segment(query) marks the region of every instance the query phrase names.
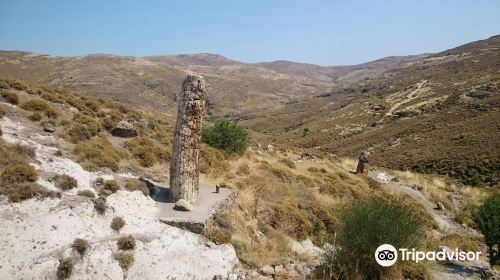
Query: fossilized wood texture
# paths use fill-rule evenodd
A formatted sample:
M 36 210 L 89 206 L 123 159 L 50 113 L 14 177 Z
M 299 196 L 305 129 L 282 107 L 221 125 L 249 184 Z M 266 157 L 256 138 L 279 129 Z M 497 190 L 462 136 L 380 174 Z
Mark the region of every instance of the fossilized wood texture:
M 202 119 L 205 109 L 205 82 L 203 76 L 191 75 L 187 75 L 183 82 L 181 91 L 177 97 L 178 109 L 175 134 L 173 145 L 172 158 L 170 164 L 170 191 L 171 199 L 175 201 L 183 199 L 194 205 L 197 203 L 199 190 L 199 148 L 201 140 L 202 123 Z

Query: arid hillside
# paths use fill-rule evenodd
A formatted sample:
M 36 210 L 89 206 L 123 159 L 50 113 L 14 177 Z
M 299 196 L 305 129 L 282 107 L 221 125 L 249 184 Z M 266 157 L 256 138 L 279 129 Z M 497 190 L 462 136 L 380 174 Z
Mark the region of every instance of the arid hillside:
M 374 163 L 392 168 L 444 174 L 458 178 L 467 183 L 495 185 L 498 181 L 500 166 L 499 126 L 500 116 L 500 35 L 485 40 L 471 43 L 430 56 L 386 72 L 381 77 L 361 80 L 349 86 L 335 88 L 332 92 L 305 99 L 290 102 L 279 109 L 253 114 L 243 124 L 268 136 L 266 141 L 274 141 L 282 145 L 320 150 L 344 156 L 355 156 L 364 148 L 372 151 Z
M 243 118 L 249 114 L 264 110 L 270 110 L 296 99 L 325 93 L 345 81 L 351 82 L 368 77 L 376 77 L 385 71 L 412 61 L 418 57 L 389 58 L 354 66 L 327 67 L 289 62 L 277 62 L 254 64 L 243 63 L 228 59 L 220 55 L 206 54 L 140 57 L 128 57 L 98 54 L 78 57 L 59 57 L 23 52 L 0 52 L 0 77 L 23 80 L 32 83 L 49 85 L 61 89 L 72 90 L 89 95 L 110 100 L 118 100 L 132 104 L 172 113 L 174 100 L 185 72 L 196 72 L 204 75 L 209 83 L 208 94 L 209 114 L 216 116 L 230 115 L 234 118 Z

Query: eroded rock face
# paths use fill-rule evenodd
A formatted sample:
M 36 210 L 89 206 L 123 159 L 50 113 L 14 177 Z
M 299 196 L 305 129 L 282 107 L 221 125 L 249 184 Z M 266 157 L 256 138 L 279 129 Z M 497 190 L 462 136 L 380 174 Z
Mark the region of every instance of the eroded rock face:
M 136 127 L 133 124 L 126 121 L 120 121 L 112 131 L 111 130 L 112 135 L 125 138 L 138 136 L 138 131 Z
M 205 82 L 203 76 L 193 75 L 187 75 L 183 83 L 181 91 L 177 97 L 178 109 L 175 136 L 173 144 L 172 158 L 170 165 L 170 193 L 171 197 L 175 202 L 182 198 L 193 205 L 197 205 L 199 188 L 199 148 L 201 140 L 202 119 L 205 109 Z

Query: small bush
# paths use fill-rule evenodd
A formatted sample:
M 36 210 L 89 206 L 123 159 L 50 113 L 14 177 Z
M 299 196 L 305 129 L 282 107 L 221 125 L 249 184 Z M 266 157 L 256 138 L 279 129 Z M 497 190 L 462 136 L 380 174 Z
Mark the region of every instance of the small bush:
M 310 167 L 306 170 L 310 172 L 315 173 L 319 172 L 319 169 L 316 167 Z
M 272 222 L 273 226 L 286 232 L 295 238 L 299 240 L 303 240 L 307 238 L 309 234 L 313 232 L 313 226 L 309 218 L 307 210 L 300 209 L 298 203 L 294 198 L 290 196 L 286 196 L 275 206 L 274 210 L 274 214 Z
M 61 260 L 57 269 L 57 275 L 58 279 L 67 279 L 71 276 L 73 269 L 73 262 L 71 258 L 65 258 Z
M 107 190 L 112 191 L 110 192 L 114 193 L 120 189 L 120 187 L 117 181 L 115 180 L 107 180 L 105 181 L 104 182 L 104 189 Z
M 139 180 L 133 179 L 126 181 L 126 183 L 125 188 L 129 191 L 141 191 L 145 196 L 149 196 L 150 192 L 149 189 L 145 183 Z
M 475 217 L 475 221 L 478 227 L 483 234 L 484 235 L 486 244 L 488 247 L 490 264 L 495 266 L 500 259 L 500 193 L 495 193 L 489 197 L 479 209 Z
M 107 205 L 106 204 L 106 198 L 102 197 L 94 199 L 94 207 L 99 214 L 104 214 L 106 210 Z
M 297 167 L 296 166 L 295 163 L 291 160 L 287 158 L 283 159 L 280 159 L 279 162 L 293 169 Z
M 79 162 L 84 163 L 84 167 L 91 170 L 95 169 L 99 167 L 107 167 L 116 172 L 119 167 L 119 163 L 122 156 L 105 137 L 98 137 L 89 141 L 77 144 L 73 151 L 77 155 Z
M 114 217 L 110 226 L 112 229 L 118 232 L 122 229 L 125 224 L 125 220 L 121 217 Z
M 232 153 L 243 154 L 247 148 L 250 142 L 249 138 L 248 133 L 243 127 L 238 126 L 235 122 L 231 122 L 226 120 L 223 120 L 216 123 L 213 127 L 204 129 L 202 132 L 202 141 L 207 144 L 213 147 L 224 151 L 228 153 Z
M 122 269 L 126 270 L 132 266 L 134 262 L 134 257 L 132 253 L 122 252 L 118 252 L 115 256 L 115 258 L 118 262 L 120 266 Z
M 53 178 L 54 183 L 55 187 L 56 187 L 64 191 L 67 190 L 69 190 L 77 187 L 78 186 L 78 182 L 72 177 L 65 174 L 61 175 L 58 175 Z
M 4 100 L 8 103 L 15 105 L 17 105 L 19 102 L 19 98 L 17 94 L 12 92 L 2 90 L 1 92 L 0 90 L 0 94 Z
M 144 137 L 136 137 L 126 142 L 125 143 L 125 148 L 131 152 L 134 158 L 138 161 L 141 166 L 145 167 L 149 167 L 153 166 L 156 162 L 163 161 L 168 161 L 170 158 L 170 153 L 167 149 L 163 148 L 159 145 L 152 138 Z
M 78 143 L 82 141 L 89 140 L 92 136 L 87 126 L 80 124 L 73 124 L 69 129 L 67 133 L 68 137 L 69 135 L 69 140 L 73 143 Z
M 28 164 L 17 164 L 12 166 L 8 166 L 3 172 L 0 178 L 3 184 L 14 184 L 26 182 L 35 182 L 38 177 L 36 170 L 32 166 Z
M 83 254 L 88 250 L 89 246 L 89 245 L 88 241 L 84 240 L 85 239 L 76 238 L 72 244 L 72 248 L 78 252 L 78 253 Z
M 204 230 L 203 232 L 203 236 L 217 244 L 225 244 L 230 242 L 231 240 L 231 233 L 229 229 L 223 229 L 213 224 L 209 224 Z
M 21 105 L 21 108 L 28 111 L 35 111 L 33 112 L 41 111 L 45 111 L 51 108 L 50 104 L 44 100 L 43 99 L 35 98 L 37 99 L 32 99 L 25 102 Z
M 126 235 L 128 236 L 121 236 L 117 241 L 117 245 L 120 250 L 132 250 L 135 248 L 136 244 L 134 237 L 130 235 Z
M 46 117 L 50 119 L 56 119 L 58 118 L 58 114 L 57 111 L 51 108 L 49 110 L 48 108 L 45 112 Z
M 397 248 L 419 248 L 425 237 L 424 228 L 419 218 L 399 204 L 386 201 L 370 199 L 365 201 L 358 202 L 347 208 L 341 216 L 341 229 L 337 236 L 337 242 L 340 249 L 325 253 L 322 266 L 327 277 L 332 277 L 336 273 L 341 272 L 340 278 L 371 279 L 379 279 L 387 277 L 386 273 L 392 273 L 376 263 L 373 253 L 380 244 L 390 244 Z M 391 269 L 401 272 L 400 263 L 396 263 Z
M 38 112 L 34 112 L 33 114 L 29 116 L 29 119 L 34 122 L 37 122 L 41 120 L 42 119 L 42 115 Z
M 101 130 L 101 126 L 100 122 L 93 118 L 89 116 L 82 114 L 75 114 L 73 118 L 75 122 L 86 126 L 91 135 L 95 136 Z
M 250 173 L 250 169 L 248 165 L 249 164 L 243 163 L 244 164 L 240 165 L 236 172 L 237 175 L 241 176 L 245 175 L 249 175 Z
M 24 91 L 28 89 L 26 84 L 23 82 L 16 80 L 4 80 L 1 82 L 5 82 L 8 86 L 9 87 L 18 90 Z M 1 87 L 5 88 L 4 86 Z
M 468 181 L 468 183 L 470 186 L 477 187 L 481 186 L 483 183 L 480 177 L 476 176 L 471 177 Z
M 90 190 L 81 190 L 77 192 L 77 195 L 84 197 L 93 198 L 95 198 L 95 193 Z

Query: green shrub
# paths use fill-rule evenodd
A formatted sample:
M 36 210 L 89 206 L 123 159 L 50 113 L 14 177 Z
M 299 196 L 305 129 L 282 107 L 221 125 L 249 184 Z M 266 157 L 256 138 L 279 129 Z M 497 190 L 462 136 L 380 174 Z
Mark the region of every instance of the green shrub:
M 71 258 L 65 258 L 61 260 L 57 269 L 57 275 L 58 279 L 67 279 L 71 276 L 73 269 L 73 262 Z
M 0 94 L 4 100 L 8 103 L 15 105 L 17 105 L 19 102 L 19 98 L 17 94 L 15 93 L 4 90 L 2 90 L 1 92 L 0 90 Z
M 120 187 L 117 181 L 115 180 L 107 180 L 105 181 L 104 182 L 104 189 L 107 190 L 112 191 L 110 192 L 114 193 L 120 189 Z
M 122 154 L 115 149 L 111 143 L 104 137 L 98 137 L 85 142 L 79 143 L 75 146 L 73 151 L 75 155 L 77 155 L 79 162 L 82 162 L 87 169 L 94 170 L 100 167 L 107 167 L 116 172 L 119 168 L 119 164 Z
M 125 220 L 121 217 L 114 217 L 110 226 L 112 229 L 118 232 L 122 229 L 125 224 Z
M 34 112 L 33 114 L 29 116 L 29 119 L 34 122 L 37 122 L 41 120 L 42 118 L 42 114 L 41 116 L 40 112 Z
M 90 190 L 81 190 L 77 192 L 77 195 L 84 197 L 93 198 L 95 198 L 95 193 Z
M 126 270 L 132 266 L 134 262 L 134 257 L 132 253 L 124 252 L 118 252 L 115 256 L 115 258 L 118 262 L 121 268 Z
M 120 250 L 132 250 L 135 248 L 136 244 L 134 237 L 130 235 L 126 235 L 128 236 L 123 236 L 119 237 L 117 241 L 117 245 Z
M 38 177 L 36 170 L 30 165 L 21 163 L 16 165 L 8 166 L 2 173 L 0 178 L 3 184 L 14 184 L 26 182 L 26 181 L 31 182 L 35 182 Z
M 485 237 L 485 241 L 488 247 L 490 264 L 495 266 L 500 259 L 500 193 L 497 192 L 489 197 L 479 209 L 476 214 L 475 221 L 478 227 Z
M 78 253 L 83 254 L 88 250 L 89 246 L 89 242 L 83 239 L 77 238 L 73 241 L 72 246 L 72 248 L 78 252 Z
M 323 257 L 322 267 L 327 278 L 340 273 L 340 278 L 369 279 L 382 279 L 387 277 L 387 273 L 393 273 L 399 269 L 401 274 L 400 262 L 394 265 L 388 270 L 377 264 L 373 255 L 380 244 L 390 244 L 397 248 L 418 248 L 425 238 L 424 227 L 421 220 L 404 207 L 396 203 L 372 199 L 354 203 L 341 214 L 341 228 L 336 240 L 340 248 L 334 251 L 327 251 Z
M 46 101 L 42 99 L 36 98 L 34 99 L 32 99 L 25 102 L 21 105 L 21 108 L 28 111 L 35 111 L 33 112 L 40 111 L 45 111 L 51 108 L 50 104 Z
M 250 141 L 247 131 L 244 128 L 237 125 L 236 122 L 232 122 L 225 120 L 223 120 L 216 123 L 213 127 L 204 129 L 202 132 L 202 141 L 213 147 L 224 151 L 228 153 L 236 153 L 240 154 L 244 153 L 248 146 Z
M 482 185 L 482 182 L 481 178 L 477 176 L 475 176 L 471 177 L 468 181 L 469 186 L 478 187 Z
M 65 174 L 61 175 L 57 175 L 53 178 L 54 186 L 64 191 L 67 190 L 69 190 L 77 187 L 78 185 L 77 180 L 72 177 Z

